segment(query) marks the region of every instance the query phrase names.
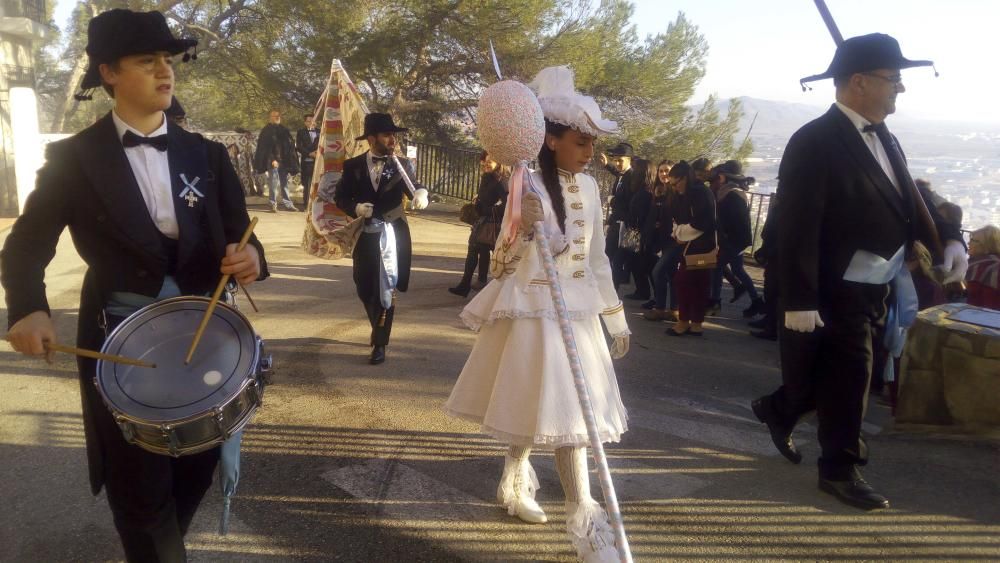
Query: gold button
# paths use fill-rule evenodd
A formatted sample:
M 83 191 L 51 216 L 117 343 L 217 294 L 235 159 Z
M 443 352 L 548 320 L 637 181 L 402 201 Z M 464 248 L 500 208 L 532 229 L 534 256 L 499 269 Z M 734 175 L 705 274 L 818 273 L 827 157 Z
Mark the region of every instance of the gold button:
M 570 193 L 577 193 L 580 191 L 578 186 L 574 185 L 572 185 L 567 188 Z
M 578 237 L 580 238 L 576 238 L 573 240 L 574 244 L 576 244 L 581 245 L 585 243 L 585 238 L 583 237 Z
M 574 254 L 572 258 L 576 261 L 580 261 L 584 260 L 585 256 L 584 254 Z
M 584 276 L 584 272 L 582 271 L 575 271 L 573 274 L 573 278 L 583 278 Z
M 574 223 L 577 227 L 584 227 L 585 225 L 585 221 L 583 220 L 575 220 Z
M 575 210 L 579 210 L 583 208 L 583 204 L 579 202 L 575 202 L 571 204 L 571 208 Z

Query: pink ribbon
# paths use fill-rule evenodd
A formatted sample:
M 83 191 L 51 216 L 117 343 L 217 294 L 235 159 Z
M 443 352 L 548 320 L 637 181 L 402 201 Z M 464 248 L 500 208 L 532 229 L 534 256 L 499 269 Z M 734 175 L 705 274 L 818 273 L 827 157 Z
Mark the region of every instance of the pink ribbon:
M 527 168 L 525 161 L 520 161 L 514 167 L 508 185 L 508 198 L 507 205 L 508 215 L 510 222 L 505 227 L 505 232 L 504 239 L 508 245 L 513 243 L 517 235 L 521 221 L 521 202 L 524 182 L 524 178 Z

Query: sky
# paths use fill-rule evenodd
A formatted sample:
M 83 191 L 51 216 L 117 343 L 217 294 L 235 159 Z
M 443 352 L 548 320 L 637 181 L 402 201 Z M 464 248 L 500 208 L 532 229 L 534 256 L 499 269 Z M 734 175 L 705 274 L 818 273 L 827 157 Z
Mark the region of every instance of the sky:
M 713 92 L 724 98 L 742 96 L 826 106 L 835 99 L 831 80 L 812 83 L 813 91 L 802 92 L 798 79 L 826 71 L 836 47 L 812 0 L 636 0 L 633 20 L 641 37 L 663 32 L 680 11 L 700 29 L 709 46 L 707 72 L 693 99 L 701 101 Z M 935 62 L 939 77 L 928 67 L 908 69 L 902 72 L 906 91 L 897 98 L 897 115 L 915 119 L 1000 123 L 1000 75 L 997 71 L 1000 55 L 997 24 L 1000 20 L 1000 0 L 825 0 L 844 38 L 876 32 L 891 34 L 899 41 L 904 56 L 910 59 L 928 59 Z
M 836 48 L 812 0 L 633 0 L 635 11 L 632 18 L 640 37 L 663 32 L 681 11 L 699 28 L 709 45 L 707 72 L 691 102 L 701 102 L 712 92 L 723 98 L 741 96 L 825 106 L 834 100 L 832 81 L 812 82 L 812 91 L 802 92 L 798 82 L 799 78 L 825 71 Z M 1000 57 L 997 23 L 1000 19 L 1000 0 L 825 0 L 844 37 L 877 32 L 887 33 L 899 39 L 904 56 L 913 59 L 930 59 L 936 63 L 940 78 L 929 68 L 908 69 L 903 72 L 905 91 L 897 100 L 897 115 L 915 119 L 1000 123 L 1000 72 L 996 71 Z M 77 0 L 57 0 L 54 18 L 62 27 Z

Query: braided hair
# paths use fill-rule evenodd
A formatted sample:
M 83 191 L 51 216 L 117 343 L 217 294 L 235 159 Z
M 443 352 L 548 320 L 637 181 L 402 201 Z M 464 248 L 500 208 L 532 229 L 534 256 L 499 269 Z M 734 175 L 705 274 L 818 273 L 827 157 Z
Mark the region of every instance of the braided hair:
M 566 210 L 564 198 L 559 180 L 554 151 L 548 148 L 547 144 L 543 143 L 538 156 L 538 163 L 545 188 L 549 196 L 561 231 L 565 233 Z M 546 119 L 545 123 L 546 133 L 559 138 L 571 128 L 566 125 L 552 122 Z

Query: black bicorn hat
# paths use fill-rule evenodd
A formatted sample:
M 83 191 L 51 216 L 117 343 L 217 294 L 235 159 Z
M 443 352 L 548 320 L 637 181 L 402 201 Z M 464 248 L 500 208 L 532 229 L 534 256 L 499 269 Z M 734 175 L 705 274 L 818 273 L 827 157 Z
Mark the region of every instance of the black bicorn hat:
M 368 113 L 364 119 L 364 133 L 355 139 L 358 141 L 364 140 L 371 135 L 376 135 L 380 133 L 386 133 L 407 132 L 408 128 L 399 127 L 395 125 L 392 116 L 386 113 Z
M 926 66 L 933 66 L 933 62 L 928 60 L 910 60 L 903 56 L 897 40 L 889 35 L 877 33 L 847 38 L 837 48 L 833 58 L 827 70 L 823 73 L 802 78 L 799 82 L 803 85 L 808 82 L 868 72 L 878 69 L 888 69 L 899 70 L 907 68 Z
M 631 144 L 625 142 L 621 142 L 616 145 L 607 151 L 607 155 L 611 156 L 615 156 L 634 157 L 635 155 L 634 149 Z
M 125 9 L 113 9 L 101 13 L 91 19 L 88 25 L 88 40 L 86 51 L 89 58 L 89 65 L 80 86 L 82 93 L 77 95 L 77 99 L 83 100 L 90 99 L 89 91 L 101 86 L 102 81 L 99 70 L 100 64 L 110 64 L 125 56 L 163 51 L 176 55 L 194 48 L 199 42 L 195 39 L 177 39 L 171 32 L 163 14 L 157 11 L 137 12 Z M 195 53 L 189 58 L 197 58 Z

